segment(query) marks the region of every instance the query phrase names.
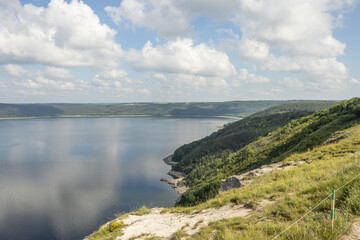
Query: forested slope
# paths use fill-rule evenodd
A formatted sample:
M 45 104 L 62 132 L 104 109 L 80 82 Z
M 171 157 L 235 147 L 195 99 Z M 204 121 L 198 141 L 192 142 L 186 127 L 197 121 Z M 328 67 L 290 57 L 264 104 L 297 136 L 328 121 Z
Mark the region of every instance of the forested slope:
M 339 103 L 328 109 L 295 120 L 250 143 L 243 148 L 223 158 L 216 158 L 209 162 L 199 164 L 189 175 L 190 191 L 185 194 L 181 204 L 187 206 L 176 206 L 172 208 L 158 208 L 148 209 L 144 206 L 135 212 L 121 215 L 101 227 L 86 239 L 194 239 L 198 240 L 211 239 L 241 240 L 290 239 L 358 239 L 356 238 L 344 238 L 351 230 L 352 224 L 360 215 L 360 97 Z M 237 174 L 272 162 L 278 162 L 272 170 L 261 174 L 250 174 L 261 170 L 247 172 L 241 180 L 244 184 L 239 188 L 226 191 L 216 195 L 216 182 L 232 174 Z M 330 211 L 332 207 L 331 194 L 334 189 L 336 191 L 335 204 L 335 218 L 332 226 Z M 159 230 L 163 229 L 171 231 L 166 236 Z
M 206 155 L 192 163 L 192 169 L 185 168 L 188 175 L 185 181 L 190 188 L 182 197 L 179 203 L 181 205 L 193 205 L 211 198 L 217 195 L 220 185 L 220 180 L 232 175 L 241 173 L 258 167 L 265 164 L 281 161 L 286 157 L 292 154 L 306 151 L 320 145 L 331 136 L 334 132 L 348 128 L 359 123 L 360 117 L 360 98 L 355 98 L 348 101 L 341 102 L 330 108 L 299 119 L 294 120 L 282 127 L 248 144 L 244 147 L 237 151 L 232 153 L 226 153 L 221 156 L 217 155 Z M 270 115 L 277 119 L 280 115 Z
M 239 150 L 259 137 L 264 136 L 278 128 L 283 126 L 294 119 L 309 115 L 317 111 L 329 108 L 337 102 L 331 101 L 302 101 L 304 102 L 286 103 L 272 107 L 254 114 L 242 120 L 229 124 L 222 129 L 214 133 L 209 136 L 194 142 L 181 146 L 174 152 L 172 161 L 179 162 L 174 168 L 174 170 L 188 173 L 198 164 L 205 161 L 219 157 L 226 156 L 230 153 Z

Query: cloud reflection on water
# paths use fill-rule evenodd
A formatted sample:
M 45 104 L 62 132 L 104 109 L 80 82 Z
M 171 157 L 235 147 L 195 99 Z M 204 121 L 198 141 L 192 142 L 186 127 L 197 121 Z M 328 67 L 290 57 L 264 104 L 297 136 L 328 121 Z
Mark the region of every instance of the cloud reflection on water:
M 158 180 L 170 169 L 160 160 L 182 144 L 206 135 L 215 130 L 218 125 L 224 124 L 227 120 L 185 119 L 147 119 L 51 119 L 29 120 L 12 120 L 0 122 L 0 130 L 2 134 L 0 138 L 0 239 L 78 239 L 91 232 L 116 212 L 132 210 L 142 204 L 171 205 L 178 196 L 165 184 Z M 23 223 L 28 227 L 22 228 Z

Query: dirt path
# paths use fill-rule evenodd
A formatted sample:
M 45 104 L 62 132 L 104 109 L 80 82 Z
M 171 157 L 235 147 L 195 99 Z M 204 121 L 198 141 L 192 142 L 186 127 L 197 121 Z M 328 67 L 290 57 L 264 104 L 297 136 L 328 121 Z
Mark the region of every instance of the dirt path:
M 231 204 L 217 209 L 213 208 L 207 209 L 195 214 L 176 213 L 161 213 L 162 208 L 155 208 L 151 209 L 151 213 L 142 216 L 130 215 L 125 219 L 121 220 L 128 226 L 123 229 L 124 235 L 116 239 L 126 240 L 132 237 L 143 235 L 160 237 L 164 239 L 170 239 L 177 231 L 181 229 L 185 231 L 190 235 L 192 235 L 199 231 L 201 227 L 207 226 L 209 222 L 224 219 L 248 215 L 253 209 L 246 208 L 242 205 L 231 206 Z
M 350 234 L 342 238 L 342 240 L 360 240 L 360 218 L 358 218 L 352 225 L 352 230 Z

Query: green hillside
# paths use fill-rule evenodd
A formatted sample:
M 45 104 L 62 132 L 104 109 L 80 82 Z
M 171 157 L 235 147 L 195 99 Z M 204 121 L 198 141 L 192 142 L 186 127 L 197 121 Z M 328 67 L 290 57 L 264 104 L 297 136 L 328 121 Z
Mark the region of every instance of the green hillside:
M 294 239 L 304 240 L 313 239 L 331 239 L 335 240 L 340 239 L 351 231 L 353 221 L 360 218 L 360 124 L 353 122 L 355 126 L 334 133 L 323 144 L 301 153 L 294 153 L 284 159 L 282 164 L 286 166 L 290 162 L 304 161 L 308 163 L 286 170 L 280 170 L 258 177 L 252 177 L 254 182 L 241 188 L 222 193 L 216 197 L 194 207 L 176 207 L 170 210 L 174 212 L 198 212 L 204 209 L 232 205 L 245 205 L 254 210 L 249 216 L 232 218 L 215 221 L 200 229 L 201 230 L 190 238 L 199 240 L 210 239 L 243 240 L 255 240 L 274 239 Z M 331 191 L 336 188 L 336 199 L 334 229 L 331 229 L 330 211 L 331 207 Z M 358 239 L 353 237 L 347 239 Z
M 304 111 L 313 113 L 325 109 L 329 108 L 338 102 L 330 101 L 303 101 L 301 102 L 294 102 L 286 103 L 272 107 L 266 109 L 255 113 L 253 116 L 263 116 L 278 113 L 283 113 L 297 111 Z
M 294 120 L 237 150 L 220 158 L 210 158 L 193 164 L 194 169 L 189 171 L 189 177 L 185 180 L 191 189 L 181 198 L 181 205 L 168 209 L 162 209 L 160 213 L 155 214 L 156 210 L 143 207 L 137 212 L 120 215 L 118 218 L 104 225 L 87 239 L 117 239 L 130 231 L 132 225 L 142 221 L 149 225 L 146 215 L 153 215 L 160 219 L 160 225 L 154 225 L 154 230 L 164 225 L 161 218 L 170 219 L 174 225 L 182 218 L 195 218 L 212 211 L 218 211 L 221 215 L 220 220 L 213 220 L 204 224 L 204 219 L 190 224 L 185 222 L 173 231 L 172 239 L 193 239 L 200 240 L 209 239 L 242 240 L 287 239 L 341 239 L 350 232 L 353 221 L 360 218 L 360 97 L 336 104 L 331 108 Z M 279 162 L 282 167 L 261 175 L 247 175 L 246 181 L 251 182 L 242 187 L 217 194 L 220 179 L 236 174 L 240 174 L 273 162 Z M 131 239 L 164 239 L 151 232 L 145 232 L 140 229 Z M 334 228 L 332 230 L 330 215 L 332 190 L 336 190 L 336 196 Z M 232 217 L 221 213 L 221 209 L 235 211 L 245 210 L 249 212 L 242 216 Z M 126 223 L 129 217 L 142 216 L 128 226 Z M 284 168 L 294 163 L 294 167 Z M 271 116 L 280 117 L 276 114 Z
M 259 137 L 264 136 L 278 128 L 283 126 L 293 120 L 333 106 L 336 103 L 332 101 L 307 101 L 303 102 L 287 103 L 272 107 L 254 114 L 242 120 L 229 124 L 224 128 L 204 138 L 182 146 L 177 149 L 173 155 L 172 160 L 179 163 L 173 170 L 189 173 L 198 163 L 218 157 L 226 156 L 230 153 L 239 150 Z
M 216 102 L 182 103 L 133 103 L 111 104 L 0 104 L 0 118 L 16 118 L 39 117 L 114 117 L 137 116 L 166 116 L 189 117 L 231 117 L 242 118 L 259 111 L 263 110 L 267 108 L 286 103 L 298 102 L 300 103 L 305 101 L 234 101 L 230 102 Z M 322 101 L 315 101 L 321 105 Z
M 360 112 L 360 98 L 354 98 L 353 100 L 341 102 L 330 108 L 290 122 L 292 114 L 297 112 L 289 112 L 282 114 L 275 114 L 263 117 L 261 122 L 257 122 L 258 126 L 262 128 L 262 123 L 265 129 L 270 128 L 273 124 L 270 119 L 277 123 L 285 123 L 284 127 L 278 129 L 273 132 L 267 132 L 267 136 L 263 136 L 263 131 L 251 131 L 255 126 L 249 124 L 255 122 L 258 117 L 241 120 L 237 123 L 244 128 L 239 131 L 244 131 L 251 137 L 245 137 L 237 142 L 240 150 L 233 152 L 227 148 L 220 157 L 218 153 L 208 155 L 204 154 L 197 158 L 189 158 L 185 157 L 181 158 L 178 165 L 173 168 L 176 170 L 184 170 L 188 175 L 184 182 L 191 188 L 182 196 L 179 205 L 194 205 L 202 201 L 212 198 L 217 195 L 220 185 L 220 180 L 229 176 L 242 173 L 269 163 L 279 162 L 294 153 L 306 151 L 320 145 L 335 132 L 348 128 L 359 122 Z M 227 127 L 217 134 L 226 135 Z M 194 143 L 195 148 L 191 152 L 198 153 L 196 143 Z M 251 142 L 252 138 L 260 137 L 258 140 Z M 212 142 L 206 144 L 210 149 Z M 249 135 L 253 132 L 255 136 Z M 192 168 L 188 168 L 189 164 Z

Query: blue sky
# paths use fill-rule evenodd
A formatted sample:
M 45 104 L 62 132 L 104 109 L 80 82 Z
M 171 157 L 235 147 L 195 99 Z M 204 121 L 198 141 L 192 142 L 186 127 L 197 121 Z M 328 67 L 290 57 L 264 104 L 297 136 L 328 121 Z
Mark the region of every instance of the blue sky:
M 167 102 L 289 99 L 346 99 L 359 96 L 360 88 L 360 27 L 359 0 L 202 0 L 72 0 L 0 0 L 0 102 L 15 103 L 56 102 Z

